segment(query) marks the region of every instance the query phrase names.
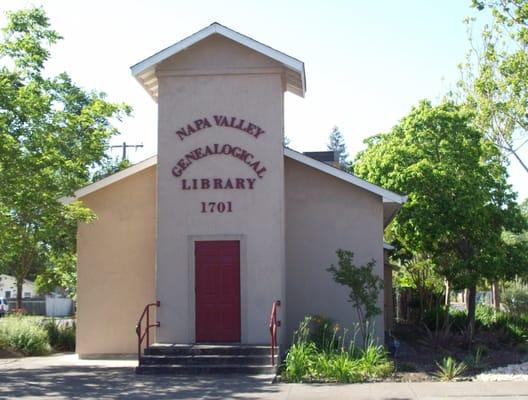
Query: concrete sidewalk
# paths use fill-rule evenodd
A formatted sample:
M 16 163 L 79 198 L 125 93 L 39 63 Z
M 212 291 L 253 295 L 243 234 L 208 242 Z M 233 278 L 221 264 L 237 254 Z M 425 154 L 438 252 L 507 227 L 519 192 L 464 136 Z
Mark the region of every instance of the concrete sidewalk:
M 113 399 L 117 398 L 138 399 L 283 399 L 294 400 L 329 399 L 333 400 L 348 399 L 501 399 L 528 399 L 528 382 L 510 382 L 404 383 L 344 384 L 323 385 L 317 384 L 270 384 L 270 377 L 224 376 L 136 376 L 133 369 L 137 362 L 133 360 L 80 360 L 72 354 L 44 357 L 34 357 L 19 359 L 0 359 L 0 398 L 23 398 Z

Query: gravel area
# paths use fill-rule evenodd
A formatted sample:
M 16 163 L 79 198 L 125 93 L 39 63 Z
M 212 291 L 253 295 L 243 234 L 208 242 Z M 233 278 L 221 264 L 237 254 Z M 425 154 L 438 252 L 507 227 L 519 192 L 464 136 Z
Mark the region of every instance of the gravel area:
M 528 362 L 520 364 L 514 364 L 490 370 L 484 373 L 482 373 L 476 376 L 475 380 L 480 381 L 494 382 L 497 381 L 528 381 Z

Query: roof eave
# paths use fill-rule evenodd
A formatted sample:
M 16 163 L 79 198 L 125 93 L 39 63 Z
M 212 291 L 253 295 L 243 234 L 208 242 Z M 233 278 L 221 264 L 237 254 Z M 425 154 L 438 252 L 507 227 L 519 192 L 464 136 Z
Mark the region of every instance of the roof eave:
M 157 102 L 157 94 L 152 92 L 145 84 L 141 78 L 146 72 L 153 72 L 158 64 L 170 57 L 182 51 L 213 34 L 219 34 L 240 44 L 275 60 L 283 65 L 283 67 L 298 75 L 300 83 L 300 85 L 296 85 L 290 84 L 287 89 L 300 97 L 304 97 L 306 89 L 306 81 L 304 64 L 303 62 L 259 42 L 249 37 L 232 30 L 218 23 L 214 23 L 209 26 L 158 52 L 134 65 L 130 68 L 132 74 L 155 101 Z

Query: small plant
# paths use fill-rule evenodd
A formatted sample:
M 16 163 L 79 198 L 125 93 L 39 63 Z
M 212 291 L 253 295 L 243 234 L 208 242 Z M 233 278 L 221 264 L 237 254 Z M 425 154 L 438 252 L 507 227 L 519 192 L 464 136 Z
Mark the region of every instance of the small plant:
M 346 339 L 347 330 L 344 330 L 342 335 L 337 335 L 338 329 L 331 329 L 331 338 L 322 340 L 322 345 L 318 346 L 315 342 L 317 336 L 313 336 L 310 328 L 313 317 L 306 317 L 301 323 L 294 336 L 294 344 L 290 347 L 283 366 L 282 376 L 286 381 L 297 382 L 314 381 L 312 380 L 348 383 L 365 381 L 370 379 L 383 377 L 388 375 L 393 371 L 394 367 L 383 347 L 375 345 L 372 341 L 368 342 L 365 347 L 356 347 L 355 340 L 359 327 L 355 329 L 353 340 L 348 343 Z
M 449 344 L 453 337 L 451 330 L 451 323 L 449 323 L 445 326 L 433 332 L 424 322 L 423 327 L 424 333 L 423 337 L 419 341 L 419 343 L 436 351 L 440 346 L 440 348 L 445 347 Z
M 41 325 L 38 320 L 20 316 L 10 316 L 5 318 L 0 327 L 0 342 L 4 343 L 5 347 L 13 351 L 19 352 L 27 356 L 34 355 L 43 355 L 49 353 L 51 349 L 48 340 L 48 335 L 46 331 Z
M 316 346 L 312 343 L 295 343 L 290 347 L 285 360 L 285 367 L 283 371 L 283 376 L 287 381 L 294 382 L 301 382 L 310 376 L 316 353 Z
M 352 304 L 356 311 L 360 330 L 363 340 L 364 348 L 369 341 L 369 334 L 368 323 L 372 318 L 381 313 L 381 309 L 378 306 L 378 299 L 380 291 L 383 289 L 383 281 L 379 276 L 373 273 L 375 265 L 375 260 L 372 260 L 365 265 L 357 266 L 354 263 L 354 253 L 348 250 L 338 249 L 336 253 L 339 259 L 337 267 L 333 264 L 326 270 L 331 273 L 335 282 L 350 288 L 349 297 L 348 301 Z
M 485 353 L 485 349 L 481 346 L 477 346 L 474 353 L 465 358 L 465 362 L 468 367 L 476 369 L 482 368 L 484 365 L 482 361 L 482 359 Z
M 434 375 L 441 381 L 451 381 L 456 378 L 463 374 L 467 370 L 467 365 L 463 362 L 458 362 L 451 357 L 447 356 L 442 359 L 441 363 L 436 363 L 438 370 Z
M 308 340 L 313 341 L 318 350 L 329 350 L 337 348 L 338 344 L 337 340 L 337 336 L 339 329 L 339 325 L 335 323 L 330 319 L 320 315 L 312 315 L 305 318 L 309 319 L 308 325 L 309 331 Z
M 56 350 L 63 351 L 75 351 L 75 324 L 69 325 L 59 324 L 53 318 L 44 325 L 46 330 L 48 334 L 49 340 L 50 345 Z

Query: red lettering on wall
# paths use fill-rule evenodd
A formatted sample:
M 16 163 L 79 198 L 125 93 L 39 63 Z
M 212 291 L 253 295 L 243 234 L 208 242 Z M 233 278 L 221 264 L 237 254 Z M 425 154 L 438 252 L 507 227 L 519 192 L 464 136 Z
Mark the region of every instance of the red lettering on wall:
M 257 139 L 266 132 L 256 124 L 234 116 L 214 115 L 212 120 L 214 121 L 215 126 L 232 128 L 246 133 Z M 207 117 L 197 119 L 191 123 L 187 123 L 175 132 L 178 138 L 182 141 L 187 137 L 204 129 L 210 128 L 213 126 Z
M 229 144 L 214 144 L 212 145 L 208 145 L 203 148 L 197 148 L 184 155 L 181 159 L 176 162 L 176 164 L 172 170 L 173 175 L 177 177 L 181 176 L 186 169 L 194 163 L 194 162 L 213 155 L 226 155 L 240 160 L 250 167 L 259 178 L 262 178 L 267 170 L 262 164 L 262 162 L 258 160 L 254 160 L 255 156 L 242 148 L 237 146 L 233 146 Z

